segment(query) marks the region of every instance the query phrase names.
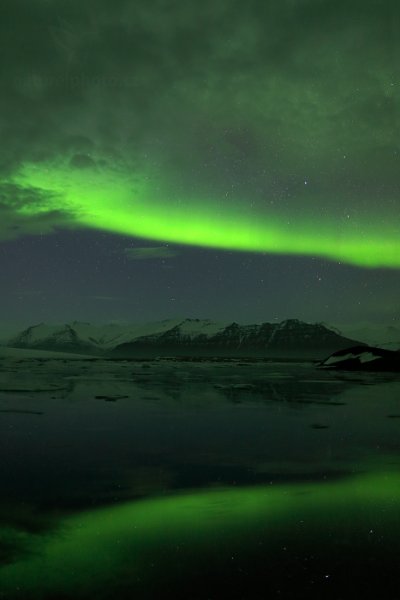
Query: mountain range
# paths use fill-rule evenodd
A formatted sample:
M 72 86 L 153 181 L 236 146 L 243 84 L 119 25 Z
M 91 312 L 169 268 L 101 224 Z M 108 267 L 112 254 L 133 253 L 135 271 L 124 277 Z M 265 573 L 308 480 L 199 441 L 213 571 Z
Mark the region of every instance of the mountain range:
M 43 323 L 28 327 L 7 341 L 7 347 L 76 353 L 114 358 L 132 357 L 179 356 L 214 356 L 229 357 L 252 356 L 278 358 L 322 358 L 334 352 L 360 343 L 360 341 L 345 336 L 335 329 L 320 323 L 309 324 L 292 318 L 278 323 L 266 323 L 249 325 L 240 325 L 236 323 L 219 323 L 206 319 L 176 319 L 160 321 L 143 325 L 128 325 L 110 324 L 101 326 L 77 321 L 61 325 L 50 325 Z

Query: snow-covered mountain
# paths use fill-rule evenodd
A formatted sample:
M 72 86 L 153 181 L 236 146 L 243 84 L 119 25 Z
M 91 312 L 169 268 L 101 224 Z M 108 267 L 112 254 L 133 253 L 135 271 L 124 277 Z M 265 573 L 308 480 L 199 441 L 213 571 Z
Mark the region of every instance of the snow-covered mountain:
M 178 326 L 182 326 L 182 332 L 186 335 L 195 335 L 202 332 L 209 334 L 214 333 L 224 327 L 209 320 L 196 320 L 168 319 L 160 321 L 137 325 L 133 324 L 115 324 L 97 325 L 84 322 L 75 321 L 70 324 L 50 325 L 43 323 L 31 326 L 6 341 L 7 346 L 17 348 L 26 348 L 68 352 L 81 352 L 98 355 L 106 353 L 117 346 L 144 336 L 160 335 Z
M 73 322 L 72 324 L 58 325 L 49 325 L 42 323 L 29 327 L 8 341 L 8 346 L 18 348 L 26 348 L 50 351 L 58 351 L 91 354 L 97 354 L 102 353 L 102 336 L 96 338 L 96 333 L 90 325 L 85 323 Z
M 111 324 L 102 326 L 79 322 L 62 325 L 52 325 L 40 324 L 29 327 L 7 342 L 10 347 L 81 353 L 118 357 L 137 356 L 182 355 L 205 356 L 242 356 L 305 357 L 320 358 L 343 348 L 355 345 L 355 340 L 343 336 L 323 324 L 311 324 L 292 319 L 277 323 L 266 323 L 251 325 L 240 325 L 236 323 L 219 323 L 206 319 L 176 319 L 156 322 L 143 325 L 129 325 Z
M 321 324 L 308 324 L 295 319 L 287 320 L 278 324 L 266 323 L 254 325 L 240 325 L 235 322 L 227 325 L 218 325 L 208 321 L 188 319 L 163 332 L 156 332 L 150 335 L 139 336 L 132 340 L 116 346 L 111 353 L 115 356 L 132 356 L 152 354 L 165 355 L 229 356 L 245 356 L 298 357 L 308 357 L 317 358 L 332 352 L 355 344 L 355 341 L 344 337 L 332 330 Z

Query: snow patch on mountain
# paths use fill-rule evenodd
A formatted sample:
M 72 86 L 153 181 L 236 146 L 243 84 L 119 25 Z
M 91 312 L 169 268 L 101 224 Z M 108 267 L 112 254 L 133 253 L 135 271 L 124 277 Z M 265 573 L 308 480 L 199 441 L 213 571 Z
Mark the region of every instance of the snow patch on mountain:
M 349 360 L 357 360 L 361 363 L 365 363 L 380 359 L 381 357 L 374 354 L 370 352 L 361 352 L 359 353 L 349 353 L 342 355 L 338 355 L 329 357 L 328 359 L 324 361 L 324 366 L 329 366 Z
M 201 335 L 205 335 L 209 336 L 217 334 L 219 332 L 224 330 L 227 325 L 218 323 L 212 321 L 207 319 L 203 320 L 197 319 L 186 319 L 178 325 L 180 333 L 185 336 L 188 336 L 192 338 Z

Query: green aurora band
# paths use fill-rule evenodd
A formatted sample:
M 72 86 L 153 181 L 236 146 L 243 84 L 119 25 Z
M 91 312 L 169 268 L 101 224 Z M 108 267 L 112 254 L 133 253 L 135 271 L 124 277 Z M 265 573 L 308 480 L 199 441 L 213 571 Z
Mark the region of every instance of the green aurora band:
M 60 163 L 37 166 L 27 162 L 8 183 L 16 185 L 21 189 L 39 193 L 43 201 L 26 203 L 17 209 L 20 214 L 26 217 L 54 211 L 66 212 L 72 216 L 74 226 L 92 228 L 159 241 L 231 250 L 319 257 L 364 267 L 400 267 L 400 239 L 396 222 L 377 228 L 375 223 L 359 223 L 357 227 L 329 216 L 324 217 L 309 215 L 289 221 L 274 214 L 269 215 L 251 212 L 239 203 L 228 207 L 217 200 L 205 201 L 201 198 L 184 197 L 182 191 L 173 196 L 164 182 L 148 173 L 138 176 L 127 173 L 125 169 L 111 168 L 106 170 L 97 168 L 73 170 Z
M 61 597 L 102 597 L 104 591 L 122 583 L 129 589 L 144 589 L 159 577 L 176 577 L 178 584 L 191 568 L 197 570 L 197 577 L 205 574 L 210 562 L 219 565 L 227 556 L 231 562 L 232 553 L 261 553 L 265 565 L 283 561 L 282 544 L 304 556 L 309 550 L 332 567 L 331 561 L 339 560 L 340 568 L 347 570 L 346 562 L 358 558 L 367 552 L 368 557 L 382 555 L 382 547 L 396 559 L 399 548 L 400 477 L 398 473 L 382 473 L 359 476 L 328 483 L 298 484 L 252 488 L 213 490 L 145 500 L 85 512 L 64 518 L 57 529 L 45 534 L 29 533 L 3 525 L 0 531 L 2 539 L 15 540 L 24 547 L 21 555 L 0 568 L 0 589 L 6 598 L 55 598 L 54 593 L 62 593 Z

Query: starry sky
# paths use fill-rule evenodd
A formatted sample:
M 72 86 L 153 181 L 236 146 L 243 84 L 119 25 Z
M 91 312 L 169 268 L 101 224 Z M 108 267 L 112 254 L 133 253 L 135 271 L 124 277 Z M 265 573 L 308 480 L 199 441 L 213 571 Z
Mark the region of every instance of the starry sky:
M 247 323 L 295 318 L 332 323 L 398 323 L 400 315 L 400 4 L 394 0 L 179 0 L 85 0 L 3 0 L 0 33 L 4 48 L 0 62 L 0 325 L 27 325 L 42 321 L 149 321 L 183 316 Z

